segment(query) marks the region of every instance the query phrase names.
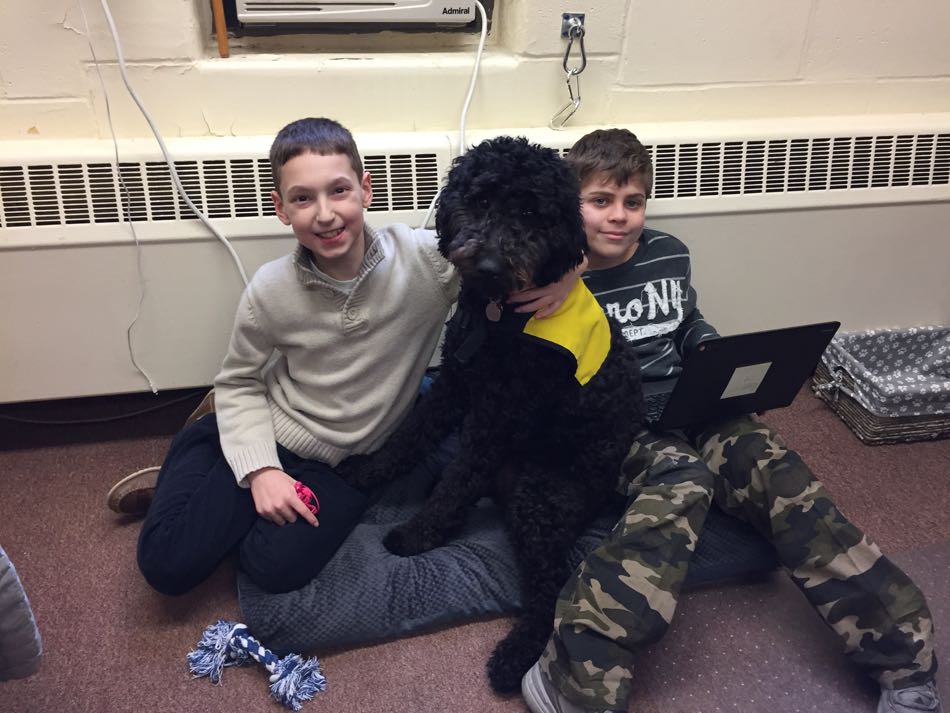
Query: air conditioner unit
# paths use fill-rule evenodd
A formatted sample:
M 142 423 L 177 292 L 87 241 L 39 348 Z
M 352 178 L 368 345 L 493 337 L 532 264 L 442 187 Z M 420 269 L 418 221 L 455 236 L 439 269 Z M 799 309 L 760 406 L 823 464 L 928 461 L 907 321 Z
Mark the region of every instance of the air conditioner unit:
M 355 0 L 331 2 L 316 0 L 236 0 L 237 15 L 239 22 L 253 24 L 309 23 L 429 23 L 466 24 L 475 19 L 475 3 L 432 0 Z

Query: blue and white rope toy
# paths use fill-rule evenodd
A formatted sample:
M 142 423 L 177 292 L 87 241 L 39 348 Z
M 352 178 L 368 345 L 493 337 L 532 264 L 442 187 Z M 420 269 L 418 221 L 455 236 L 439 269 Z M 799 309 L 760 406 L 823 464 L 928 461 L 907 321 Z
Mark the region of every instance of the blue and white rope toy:
M 271 696 L 280 703 L 296 711 L 300 710 L 303 702 L 312 699 L 315 693 L 325 691 L 327 685 L 317 658 L 304 659 L 295 653 L 281 659 L 253 638 L 244 624 L 223 620 L 219 620 L 205 630 L 196 649 L 190 652 L 187 657 L 190 670 L 197 677 L 208 677 L 214 685 L 220 682 L 224 667 L 245 665 L 249 657 L 264 665 L 269 674 Z

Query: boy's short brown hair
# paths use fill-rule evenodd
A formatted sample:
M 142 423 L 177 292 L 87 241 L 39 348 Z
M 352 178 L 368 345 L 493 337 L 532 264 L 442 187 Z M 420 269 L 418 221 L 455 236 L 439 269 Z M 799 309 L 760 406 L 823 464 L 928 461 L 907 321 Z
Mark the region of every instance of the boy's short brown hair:
M 632 132 L 626 129 L 612 128 L 590 132 L 577 141 L 570 150 L 566 158 L 573 167 L 582 186 L 594 175 L 603 172 L 607 173 L 610 179 L 620 185 L 624 185 L 633 178 L 641 178 L 648 197 L 652 193 L 653 165 L 648 151 Z
M 288 161 L 297 156 L 308 152 L 324 155 L 341 154 L 347 156 L 358 180 L 363 178 L 363 165 L 354 139 L 350 131 L 334 120 L 323 118 L 303 118 L 288 124 L 279 131 L 272 144 L 269 156 L 275 190 L 280 191 L 280 170 Z

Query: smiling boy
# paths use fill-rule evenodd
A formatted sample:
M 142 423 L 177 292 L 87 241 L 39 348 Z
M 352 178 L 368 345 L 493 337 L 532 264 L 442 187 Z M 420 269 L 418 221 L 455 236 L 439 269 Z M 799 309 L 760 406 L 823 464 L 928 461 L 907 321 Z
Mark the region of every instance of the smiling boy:
M 309 152 L 295 156 L 284 163 L 280 171 L 282 187 L 271 192 L 278 218 L 286 225 L 291 226 L 299 243 L 311 253 L 313 262 L 326 275 L 341 281 L 353 279 L 358 273 L 365 250 L 366 237 L 363 230 L 363 211 L 370 206 L 372 198 L 370 174 L 364 171 L 357 177 L 352 158 L 343 154 L 323 155 Z
M 582 191 L 582 207 L 590 252 L 588 257 L 590 270 L 600 270 L 624 263 L 631 258 L 639 246 L 645 218 L 646 192 L 642 178 L 634 177 L 621 188 L 607 174 L 590 181 Z

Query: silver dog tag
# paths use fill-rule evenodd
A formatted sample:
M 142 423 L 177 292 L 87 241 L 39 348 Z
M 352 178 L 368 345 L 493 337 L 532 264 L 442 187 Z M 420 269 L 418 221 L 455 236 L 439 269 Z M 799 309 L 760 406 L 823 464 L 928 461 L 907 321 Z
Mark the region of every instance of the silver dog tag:
M 485 309 L 485 314 L 487 319 L 492 322 L 496 322 L 500 321 L 502 314 L 502 308 L 497 302 L 489 302 Z

